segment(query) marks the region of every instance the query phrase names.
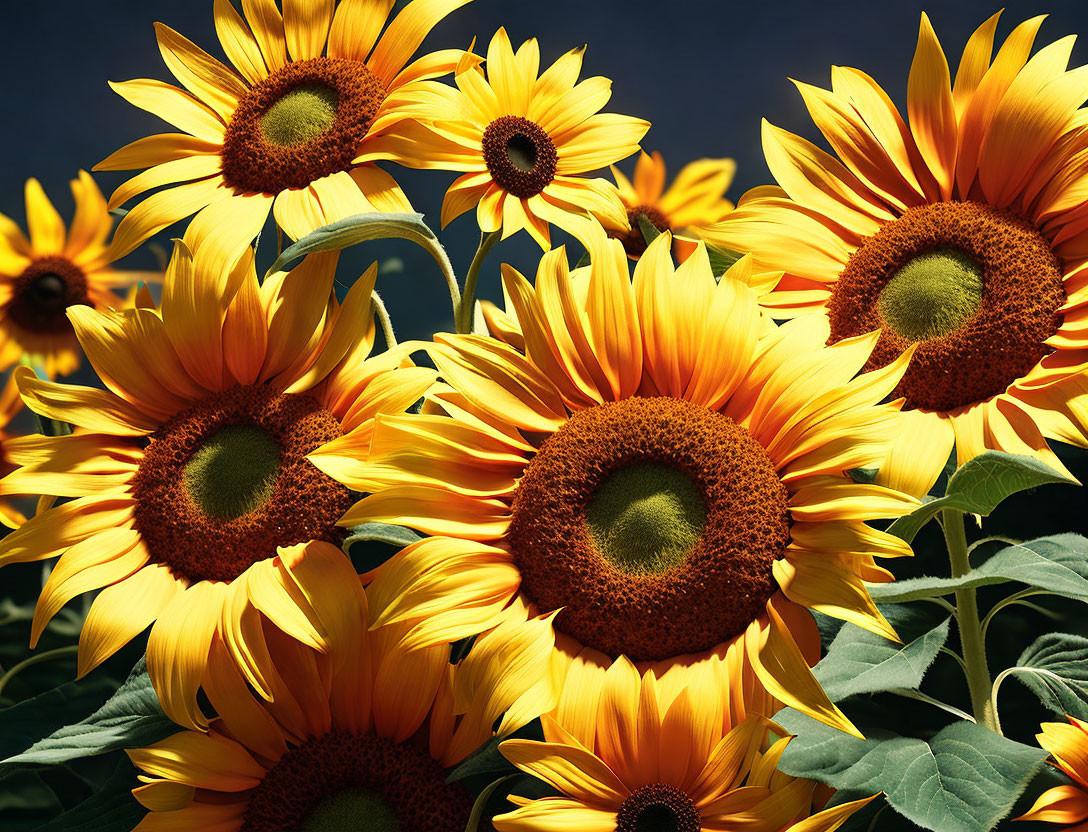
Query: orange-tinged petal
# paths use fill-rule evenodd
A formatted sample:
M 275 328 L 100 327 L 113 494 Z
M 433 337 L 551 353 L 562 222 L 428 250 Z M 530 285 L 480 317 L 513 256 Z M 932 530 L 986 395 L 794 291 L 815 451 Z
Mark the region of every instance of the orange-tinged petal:
M 952 191 L 957 149 L 957 122 L 947 61 L 927 15 L 922 12 L 917 46 L 908 81 L 908 114 L 912 132 L 925 161 L 940 187 L 942 198 L 948 199 Z
M 599 758 L 585 749 L 553 743 L 539 742 L 524 740 L 508 740 L 500 744 L 499 748 L 504 757 L 520 769 L 546 782 L 566 794 L 601 807 L 620 805 L 629 791 L 612 770 Z
M 282 67 L 287 63 L 286 46 L 283 20 L 274 0 L 242 0 L 242 9 L 261 51 L 268 71 L 272 72 Z
M 294 61 L 299 61 L 321 57 L 324 51 L 333 17 L 335 0 L 283 0 L 283 19 L 287 46 L 290 55 Z
M 61 254 L 65 247 L 66 233 L 65 224 L 44 191 L 39 181 L 35 177 L 27 180 L 25 188 L 26 215 L 31 245 L 36 256 L 57 255 Z
M 133 749 L 126 752 L 134 764 L 148 774 L 203 789 L 221 792 L 238 792 L 258 786 L 266 771 L 240 743 L 215 733 L 205 734 L 192 731 L 183 731 L 146 748 Z
M 396 0 L 342 0 L 337 7 L 332 22 L 328 45 L 328 56 L 364 62 L 377 40 Z
M 451 12 L 464 5 L 471 0 L 413 0 L 401 10 L 390 24 L 375 47 L 367 63 L 370 69 L 384 82 L 388 84 L 408 62 L 432 28 Z
M 14 375 L 25 403 L 33 411 L 49 418 L 78 425 L 87 429 L 122 436 L 138 436 L 152 433 L 159 425 L 156 419 L 139 411 L 110 392 L 96 388 L 50 382 L 38 378 L 30 368 L 17 368 Z
M 257 84 L 267 76 L 268 71 L 259 47 L 249 28 L 230 0 L 214 0 L 213 15 L 217 34 L 224 51 L 240 74 L 251 84 Z
M 229 68 L 171 28 L 161 23 L 155 23 L 156 37 L 164 61 L 174 76 L 200 101 L 215 111 L 225 123 L 230 120 L 237 108 L 239 99 L 246 94 L 246 86 Z

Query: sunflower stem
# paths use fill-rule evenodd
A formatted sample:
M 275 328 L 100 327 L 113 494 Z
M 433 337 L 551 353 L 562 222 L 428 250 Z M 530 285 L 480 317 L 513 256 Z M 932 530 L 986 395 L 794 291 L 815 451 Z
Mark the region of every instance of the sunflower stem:
M 387 350 L 395 347 L 398 343 L 394 332 L 390 315 L 384 303 L 376 291 L 372 291 L 372 301 L 376 315 L 380 323 L 385 341 Z
M 482 232 L 479 245 L 467 273 L 463 293 L 456 317 L 456 331 L 460 334 L 466 334 L 471 332 L 474 314 L 476 292 L 479 274 L 486 259 L 491 250 L 501 237 L 501 231 Z
M 976 589 L 972 588 L 956 590 L 956 616 L 960 633 L 963 657 L 973 712 L 977 722 L 995 732 L 1001 734 L 997 715 L 993 708 L 992 695 L 992 681 L 988 667 L 978 610 Z M 942 514 L 942 525 L 950 559 L 952 576 L 960 577 L 970 572 L 970 566 L 963 517 L 962 513 L 954 509 L 943 509 Z
M 23 670 L 35 664 L 50 660 L 56 657 L 73 653 L 78 651 L 78 645 L 69 645 L 32 656 L 15 665 L 0 677 L 0 693 L 12 679 Z

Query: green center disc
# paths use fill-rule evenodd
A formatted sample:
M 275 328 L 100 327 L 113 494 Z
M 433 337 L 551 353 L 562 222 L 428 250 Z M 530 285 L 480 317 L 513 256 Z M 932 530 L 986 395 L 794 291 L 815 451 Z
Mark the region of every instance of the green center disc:
M 398 832 L 399 824 L 395 815 L 381 797 L 373 792 L 360 788 L 351 788 L 329 797 L 317 805 L 301 825 L 300 832 Z
M 262 134 L 270 144 L 281 147 L 288 147 L 303 144 L 317 137 L 332 125 L 337 115 L 338 96 L 335 90 L 325 86 L 316 85 L 297 88 L 285 94 L 270 107 L 260 120 Z
M 982 270 L 977 261 L 961 251 L 945 248 L 919 255 L 897 270 L 881 292 L 879 300 L 879 313 L 898 335 L 912 341 L 922 341 L 945 336 L 958 329 L 978 312 L 983 295 Z
M 602 484 L 586 511 L 587 525 L 601 555 L 623 571 L 636 574 L 660 574 L 680 564 L 698 542 L 705 523 L 705 507 L 701 493 L 689 477 L 674 468 L 654 463 L 640 463 L 619 469 Z
M 228 426 L 208 438 L 192 456 L 184 469 L 185 484 L 191 497 L 204 513 L 213 518 L 231 520 L 254 511 L 266 503 L 275 490 L 275 483 L 280 467 L 280 451 L 278 445 L 264 432 L 252 426 Z

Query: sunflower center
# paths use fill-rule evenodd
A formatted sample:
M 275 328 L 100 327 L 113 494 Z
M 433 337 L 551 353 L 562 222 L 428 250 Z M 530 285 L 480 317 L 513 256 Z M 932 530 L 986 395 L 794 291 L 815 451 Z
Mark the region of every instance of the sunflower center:
M 636 660 L 658 660 L 712 648 L 743 631 L 777 589 L 771 567 L 789 542 L 787 493 L 764 449 L 739 425 L 723 415 L 692 403 L 666 397 L 634 397 L 576 412 L 564 426 L 544 442 L 527 467 L 514 495 L 508 541 L 521 575 L 523 593 L 542 610 L 561 609 L 555 626 L 585 645 L 614 656 L 624 654 Z
M 1017 215 L 975 202 L 940 202 L 913 208 L 866 240 L 851 256 L 833 290 L 828 307 L 831 328 L 830 343 L 879 329 L 882 333 L 865 369 L 886 366 L 914 342 L 919 345 L 894 396 L 905 396 L 907 407 L 945 412 L 972 405 L 1003 392 L 1053 350 L 1045 343 L 1062 325 L 1059 310 L 1066 301 L 1061 264 L 1040 232 Z
M 547 133 L 536 123 L 519 116 L 503 116 L 490 123 L 483 133 L 482 144 L 484 161 L 492 178 L 497 185 L 515 197 L 526 199 L 541 193 L 554 178 L 557 170 L 558 156 L 554 143 Z
M 289 147 L 305 143 L 317 137 L 332 125 L 336 118 L 338 95 L 333 88 L 316 85 L 303 87 L 292 90 L 276 101 L 260 119 L 262 134 L 269 143 L 279 147 Z
M 913 341 L 922 341 L 945 336 L 955 331 L 976 314 L 981 304 L 983 291 L 982 274 L 979 264 L 967 255 L 953 249 L 939 249 L 919 255 L 909 261 L 895 272 L 880 294 L 879 312 L 898 335 Z
M 232 425 L 224 428 L 208 439 L 198 448 L 184 468 L 185 485 L 191 498 L 207 516 L 231 520 L 256 510 L 267 503 L 275 489 L 275 481 L 280 468 L 280 453 L 278 445 L 263 430 L 247 425 Z
M 400 744 L 373 734 L 333 732 L 290 748 L 267 773 L 251 795 L 240 832 L 394 832 L 422 830 L 429 832 L 461 832 L 467 826 L 474 798 L 461 783 L 446 783 L 443 768 L 428 754 L 426 738 L 414 737 Z
M 642 787 L 626 798 L 617 813 L 616 832 L 698 832 L 701 828 L 699 811 L 691 797 L 677 787 L 667 784 L 656 783 Z
M 13 289 L 13 296 L 7 307 L 7 312 L 13 322 L 25 330 L 36 333 L 53 334 L 71 332 L 71 326 L 66 315 L 67 307 L 74 305 L 91 305 L 87 292 L 87 283 L 84 272 L 65 258 L 53 256 L 36 259 L 16 280 Z
M 641 205 L 627 210 L 627 216 L 629 224 L 629 230 L 610 231 L 610 236 L 621 241 L 627 254 L 631 257 L 636 259 L 644 253 L 647 247 L 646 238 L 642 230 L 639 218 L 643 217 L 655 228 L 660 232 L 670 231 L 670 224 L 666 216 L 653 205 Z
M 684 472 L 655 463 L 640 463 L 617 470 L 605 480 L 587 508 L 586 521 L 592 537 L 603 557 L 623 571 L 636 574 L 665 572 L 681 563 L 698 541 L 705 523 L 705 507 L 698 487 Z
M 360 61 L 323 57 L 289 63 L 250 89 L 238 105 L 225 132 L 222 155 L 224 182 L 235 191 L 276 194 L 284 190 L 305 188 L 313 181 L 338 172 L 349 170 L 387 94 L 384 84 Z
M 314 808 L 301 825 L 300 832 L 358 832 L 362 830 L 369 832 L 398 832 L 400 827 L 395 815 L 380 795 L 367 789 L 350 788 L 328 797 Z
M 352 503 L 352 493 L 313 466 L 305 457 L 318 447 L 343 434 L 339 422 L 314 399 L 304 395 L 281 394 L 261 384 L 217 393 L 176 415 L 152 435 L 133 481 L 134 520 L 152 559 L 191 581 L 231 581 L 254 563 L 276 556 L 279 547 L 319 540 L 339 543 L 344 537 L 336 522 Z

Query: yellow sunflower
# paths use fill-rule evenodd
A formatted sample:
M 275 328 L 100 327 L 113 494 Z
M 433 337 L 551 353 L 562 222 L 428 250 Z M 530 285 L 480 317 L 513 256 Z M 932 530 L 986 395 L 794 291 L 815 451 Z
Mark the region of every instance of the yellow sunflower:
M 570 51 L 539 76 L 539 49 L 536 39 L 527 40 L 515 53 L 505 29 L 499 29 L 489 45 L 486 58 L 487 76 L 475 61 L 465 58 L 455 73 L 456 89 L 435 81 L 420 83 L 391 97 L 392 102 L 414 116 L 388 135 L 371 143 L 360 159 L 393 160 L 405 166 L 463 172 L 446 193 L 441 212 L 441 227 L 475 206 L 479 225 L 484 233 L 502 232 L 503 239 L 525 228 L 545 250 L 550 248 L 549 223 L 569 230 L 574 216 L 588 213 L 619 228 L 627 227 L 626 212 L 611 182 L 581 176 L 633 154 L 650 126 L 646 121 L 622 115 L 598 113 L 611 97 L 611 80 L 595 76 L 576 84 L 585 48 Z
M 1072 784 L 1053 787 L 1041 795 L 1029 812 L 1017 819 L 1061 824 L 1072 832 L 1088 832 L 1088 723 L 1068 716 L 1069 723 L 1045 723 L 1041 726 L 1042 732 L 1037 736 L 1040 746 L 1050 752 L 1056 762 L 1057 767 L 1073 780 Z
M 215 0 L 214 17 L 219 40 L 233 70 L 166 26 L 156 23 L 157 40 L 166 65 L 185 89 L 149 79 L 110 84 L 122 97 L 184 131 L 145 137 L 121 149 L 96 166 L 96 170 L 147 169 L 118 188 L 109 202 L 113 208 L 153 188 L 169 186 L 136 205 L 119 225 L 113 246 L 119 257 L 156 232 L 196 212 L 192 227 L 211 237 L 218 268 L 229 265 L 261 230 L 271 209 L 280 228 L 295 239 L 323 225 L 366 211 L 411 211 L 408 200 L 391 176 L 372 164 L 360 164 L 356 159 L 373 139 L 407 116 L 389 100 L 416 82 L 452 71 L 463 54 L 462 50 L 441 50 L 408 63 L 431 28 L 450 12 L 471 0 L 415 0 L 404 7 L 382 32 L 394 2 L 382 0 L 283 0 L 282 15 L 274 0 L 243 0 L 244 19 L 229 0 Z
M 447 767 L 457 764 L 492 736 L 492 724 L 502 719 L 496 733 L 504 737 L 547 706 L 553 690 L 534 681 L 541 674 L 531 646 L 538 640 L 550 641 L 550 628 L 546 621 L 510 621 L 479 639 L 468 657 L 457 666 L 450 666 L 448 645 L 407 652 L 398 639 L 404 628 L 388 627 L 367 634 L 367 607 L 359 582 L 344 576 L 351 600 L 329 617 L 329 654 L 318 654 L 265 624 L 264 633 L 272 660 L 274 698 L 266 703 L 254 698 L 228 656 L 229 646 L 217 635 L 211 642 L 208 696 L 218 715 L 206 733 L 187 731 L 127 754 L 143 773 L 133 795 L 150 811 L 133 832 L 200 830 L 211 832 L 287 832 L 295 830 L 363 829 L 464 832 L 475 798 L 461 782 L 446 782 Z
M 41 381 L 25 367 L 15 372 L 25 402 L 36 413 L 77 426 L 73 436 L 26 436 L 6 442 L 5 459 L 19 467 L 0 480 L 0 496 L 29 493 L 74 498 L 37 516 L 0 542 L 0 565 L 60 557 L 39 597 L 32 628 L 34 644 L 48 622 L 72 597 L 104 586 L 92 604 L 79 640 L 78 673 L 85 674 L 154 622 L 147 648 L 148 671 L 169 717 L 189 728 L 205 724 L 195 700 L 211 641 L 220 636 L 251 684 L 268 696 L 271 664 L 259 629 L 264 618 L 303 643 L 322 650 L 334 623 L 328 617 L 357 578 L 337 546 L 344 534 L 335 524 L 354 499 L 346 487 L 315 468 L 305 457 L 317 447 L 349 438 L 358 453 L 366 452 L 376 413 L 407 408 L 433 380 L 432 371 L 415 367 L 386 373 L 403 359 L 395 352 L 367 359 L 375 333 L 370 299 L 376 266 L 356 282 L 341 307 L 330 295 L 336 255 L 319 255 L 258 285 L 251 255 L 240 260 L 233 280 L 205 272 L 179 244 L 166 274 L 162 306 L 108 314 L 80 306 L 68 311 L 80 343 L 107 390 Z
M 6 453 L 7 444 L 17 436 L 8 432 L 7 428 L 12 419 L 22 410 L 23 404 L 18 388 L 13 377 L 9 377 L 0 394 L 0 477 L 5 476 L 16 468 L 8 459 Z M 25 522 L 26 518 L 10 499 L 0 498 L 0 523 L 12 529 L 17 528 Z
M 652 155 L 641 152 L 635 167 L 633 180 L 629 180 L 614 164 L 611 169 L 621 199 L 627 211 L 628 227 L 606 227 L 611 235 L 622 241 L 630 258 L 635 260 L 646 250 L 645 238 L 637 221 L 642 216 L 659 230 L 699 237 L 703 230 L 721 220 L 734 209 L 733 203 L 723 197 L 732 182 L 736 167 L 734 159 L 700 159 L 685 166 L 666 190 L 666 162 L 656 150 Z
M 592 734 L 583 742 L 555 719 L 543 716 L 545 741 L 506 740 L 499 750 L 520 769 L 548 783 L 562 794 L 531 800 L 511 795 L 518 808 L 492 820 L 497 832 L 543 832 L 560 829 L 576 829 L 580 832 L 632 832 L 649 829 L 670 829 L 686 832 L 712 832 L 741 829 L 759 832 L 831 832 L 873 798 L 852 801 L 814 814 L 814 802 L 821 803 L 818 783 L 777 772 L 777 763 L 790 739 L 775 725 L 757 716 L 726 732 L 706 712 L 716 699 L 686 688 L 673 697 L 663 695 L 652 672 L 642 677 L 631 663 L 621 657 L 608 671 Z M 773 733 L 779 735 L 772 744 L 766 744 Z
M 0 371 L 9 368 L 24 356 L 38 364 L 50 377 L 72 373 L 80 365 L 80 350 L 65 312 L 69 307 L 82 306 L 103 309 L 122 306 L 122 298 L 112 290 L 144 281 L 161 281 L 159 273 L 120 271 L 110 267 L 119 256 L 105 245 L 113 224 L 102 193 L 90 175 L 81 170 L 77 179 L 70 181 L 76 207 L 73 221 L 68 229 L 37 179 L 29 179 L 25 185 L 26 219 L 30 234 L 29 240 L 12 220 L 0 213 Z
M 831 91 L 798 83 L 810 114 L 837 156 L 765 122 L 762 137 L 768 165 L 781 187 L 759 187 L 742 197 L 737 209 L 703 237 L 728 248 L 752 253 L 760 267 L 786 273 L 783 281 L 762 303 L 779 318 L 815 311 L 830 320 L 830 342 L 880 328 L 883 334 L 867 366 L 882 366 L 917 344 L 914 358 L 895 394 L 906 398 L 904 427 L 899 430 L 879 481 L 919 495 L 930 490 L 954 447 L 960 464 L 988 449 L 1031 455 L 1062 471 L 1045 438 L 1088 446 L 1084 367 L 1088 366 L 1088 212 L 1083 194 L 1088 180 L 1088 121 L 1079 107 L 1088 96 L 1086 69 L 1066 70 L 1073 39 L 1063 38 L 1029 57 L 1042 16 L 1018 25 L 991 60 L 998 15 L 991 17 L 968 40 L 953 84 L 944 53 L 924 13 L 906 95 L 909 127 L 881 87 L 862 71 L 835 66 Z
M 873 603 L 862 581 L 891 578 L 872 558 L 911 554 L 903 541 L 866 526 L 864 520 L 910 512 L 917 500 L 881 486 L 854 483 L 843 471 L 876 464 L 898 424 L 898 404 L 878 405 L 898 382 L 910 356 L 858 377 L 877 339 L 875 332 L 826 348 L 827 321 L 812 315 L 777 329 L 762 316 L 745 278 L 751 262 L 741 261 L 717 284 L 703 246 L 678 268 L 672 266 L 667 233 L 656 239 L 635 267 L 633 285 L 622 245 L 586 220 L 593 265 L 572 281 L 562 249 L 543 256 L 534 287 L 510 267 L 502 275 L 524 338 L 525 353 L 490 337 L 439 335 L 428 350 L 444 383 L 431 390 L 423 413 L 379 417 L 368 467 L 349 469 L 336 457 L 315 452 L 313 464 L 359 491 L 372 492 L 345 515 L 342 524 L 376 521 L 407 525 L 431 536 L 406 548 L 375 572 L 371 598 L 379 624 L 414 620 L 409 643 L 424 646 L 485 630 L 516 598 L 543 612 L 557 611 L 557 653 L 577 680 L 566 687 L 583 706 L 614 659 L 625 655 L 660 677 L 693 675 L 710 686 L 730 677 L 734 692 L 761 690 L 835 726 L 852 729 L 810 675 L 820 647 L 809 607 L 894 638 L 894 633 Z M 769 707 L 766 693 L 755 693 L 754 707 L 737 704 L 737 717 Z M 434 621 L 420 617 L 420 609 L 443 615 Z

